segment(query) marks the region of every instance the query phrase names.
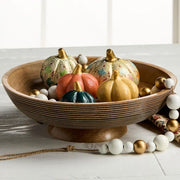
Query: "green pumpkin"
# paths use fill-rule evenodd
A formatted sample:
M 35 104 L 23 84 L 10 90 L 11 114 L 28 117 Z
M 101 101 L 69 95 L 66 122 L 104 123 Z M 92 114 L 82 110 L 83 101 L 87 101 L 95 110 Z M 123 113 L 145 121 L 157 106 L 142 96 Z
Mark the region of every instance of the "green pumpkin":
M 70 91 L 63 95 L 63 97 L 61 99 L 62 102 L 67 102 L 82 103 L 94 103 L 95 101 L 95 99 L 88 93 L 84 91 L 82 91 L 81 87 L 78 81 L 74 83 L 74 90 L 72 91 Z
M 77 61 L 72 57 L 67 55 L 63 48 L 59 49 L 59 54 L 55 56 L 51 56 L 45 60 L 42 66 L 41 70 L 40 75 L 43 81 L 46 86 L 47 87 L 51 87 L 49 86 L 55 85 L 57 84 L 60 77 L 66 74 L 72 73 L 77 63 Z

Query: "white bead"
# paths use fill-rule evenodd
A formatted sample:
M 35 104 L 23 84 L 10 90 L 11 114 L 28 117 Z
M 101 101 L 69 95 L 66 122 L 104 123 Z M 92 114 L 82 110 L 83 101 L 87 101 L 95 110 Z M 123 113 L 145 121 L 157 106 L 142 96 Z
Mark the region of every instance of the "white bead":
M 167 137 L 164 135 L 158 135 L 154 138 L 153 142 L 155 143 L 157 151 L 158 150 L 159 151 L 163 151 L 167 149 L 169 145 L 169 141 Z
M 79 55 L 78 60 L 78 64 L 79 62 L 82 66 L 83 65 L 87 64 L 88 60 L 86 56 L 82 55 Z
M 52 86 L 48 89 L 49 98 L 51 99 L 52 97 L 53 99 L 57 99 L 56 91 L 56 87 L 58 86 L 54 85 Z
M 56 101 L 56 100 L 52 98 L 53 99 L 49 99 L 49 101 L 57 102 Z
M 105 144 L 101 145 L 98 149 L 100 154 L 107 154 L 108 152 L 108 148 L 107 144 Z
M 156 148 L 156 146 L 154 142 L 150 141 L 147 143 L 147 151 L 150 152 L 154 152 Z
M 175 136 L 173 132 L 169 131 L 168 130 L 165 134 L 165 135 L 168 139 L 169 142 L 172 142 L 174 140 Z
M 121 140 L 119 139 L 114 139 L 110 141 L 108 145 L 109 150 L 111 154 L 115 155 L 120 154 L 123 150 L 123 144 Z
M 166 103 L 169 109 L 178 109 L 180 106 L 180 97 L 176 94 L 172 94 L 170 95 L 169 95 L 166 101 Z
M 169 118 L 172 119 L 178 119 L 179 115 L 179 114 L 178 110 L 173 109 L 171 110 L 170 110 L 169 114 Z
M 134 149 L 133 144 L 134 143 L 127 141 L 129 142 L 124 143 L 124 151 L 127 153 L 133 152 L 133 147 Z
M 35 98 L 35 95 L 33 94 L 29 96 Z
M 168 78 L 167 80 L 166 78 L 165 84 L 164 82 L 165 87 L 170 89 L 170 88 L 174 86 L 175 84 L 174 80 L 170 78 Z
M 46 89 L 42 89 L 41 88 L 40 93 L 45 95 L 48 96 L 48 90 Z
M 47 96 L 43 94 L 37 94 L 35 97 L 42 100 L 48 100 Z

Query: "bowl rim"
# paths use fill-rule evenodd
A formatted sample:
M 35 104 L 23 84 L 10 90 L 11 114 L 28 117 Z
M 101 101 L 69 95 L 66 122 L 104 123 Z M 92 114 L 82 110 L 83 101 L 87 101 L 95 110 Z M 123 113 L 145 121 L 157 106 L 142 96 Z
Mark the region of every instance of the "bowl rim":
M 160 70 L 161 71 L 165 72 L 168 75 L 174 80 L 175 84 L 175 86 L 169 89 L 165 89 L 159 92 L 155 93 L 151 95 L 133 99 L 120 101 L 103 102 L 87 103 L 79 103 L 65 102 L 57 101 L 55 102 L 47 100 L 43 100 L 32 97 L 18 91 L 13 88 L 8 82 L 8 78 L 10 74 L 16 70 L 22 68 L 20 67 L 26 66 L 30 64 L 41 62 L 45 61 L 43 60 L 39 60 L 33 61 L 19 65 L 16 66 L 7 71 L 2 77 L 2 83 L 5 88 L 6 89 L 12 93 L 22 97 L 25 98 L 35 101 L 39 101 L 45 103 L 49 103 L 56 104 L 77 106 L 90 105 L 90 106 L 97 105 L 104 105 L 117 104 L 121 104 L 127 102 L 133 102 L 138 101 L 144 99 L 144 100 L 153 97 L 151 96 L 156 96 L 161 95 L 167 92 L 167 91 L 171 92 L 170 91 L 174 90 L 175 87 L 177 83 L 177 77 L 171 72 L 166 69 L 156 65 L 149 63 L 144 62 L 137 60 L 130 59 L 126 59 L 126 60 L 130 60 L 131 62 L 136 63 L 147 65 Z M 87 58 L 99 58 L 102 56 L 87 56 Z M 77 58 L 76 56 L 75 58 Z

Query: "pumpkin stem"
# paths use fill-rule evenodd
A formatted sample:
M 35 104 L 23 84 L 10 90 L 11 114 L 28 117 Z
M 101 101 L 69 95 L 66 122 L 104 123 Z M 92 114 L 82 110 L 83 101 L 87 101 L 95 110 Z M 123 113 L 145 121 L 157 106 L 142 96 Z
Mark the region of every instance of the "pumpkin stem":
M 119 70 L 114 70 L 113 74 L 111 79 L 115 80 L 120 77 L 120 75 L 118 71 Z
M 106 54 L 106 61 L 111 62 L 118 60 L 117 59 L 117 58 L 114 53 L 112 49 L 107 49 Z
M 62 48 L 61 47 L 58 51 L 58 55 L 60 59 L 67 59 L 68 57 L 64 49 Z
M 74 69 L 72 74 L 81 74 L 82 72 L 82 65 L 81 64 L 77 64 L 75 68 L 76 69 Z
M 85 72 L 86 68 L 87 70 L 88 65 L 84 64 L 86 65 L 82 65 L 82 71 Z
M 82 91 L 82 89 L 80 84 L 77 80 L 75 83 L 74 81 L 74 90 L 77 91 Z

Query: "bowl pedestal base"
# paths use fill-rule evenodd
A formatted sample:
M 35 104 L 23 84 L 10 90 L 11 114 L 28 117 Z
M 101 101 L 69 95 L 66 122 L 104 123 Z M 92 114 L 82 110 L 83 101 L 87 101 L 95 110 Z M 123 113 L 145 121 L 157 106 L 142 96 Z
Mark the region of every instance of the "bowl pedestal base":
M 100 129 L 74 129 L 57 127 L 49 125 L 48 127 L 48 131 L 51 136 L 58 139 L 71 142 L 78 142 L 91 143 L 95 143 L 108 141 L 115 138 L 119 138 L 123 136 L 127 131 L 127 126 L 122 126 L 114 128 Z

